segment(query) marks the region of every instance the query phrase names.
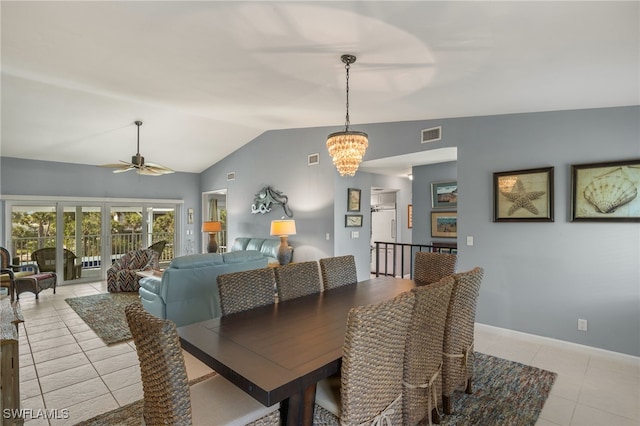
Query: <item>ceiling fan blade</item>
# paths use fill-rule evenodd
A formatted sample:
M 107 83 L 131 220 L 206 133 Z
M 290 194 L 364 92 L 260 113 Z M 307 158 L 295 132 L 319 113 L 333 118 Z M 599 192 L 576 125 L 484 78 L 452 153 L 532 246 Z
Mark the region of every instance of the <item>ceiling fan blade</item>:
M 98 167 L 113 168 L 122 168 L 122 167 L 130 165 L 130 163 L 122 161 L 120 162 L 122 163 L 116 163 L 108 164 L 98 165 Z
M 136 167 L 132 165 L 128 165 L 130 166 L 120 168 L 113 171 L 113 173 L 121 173 L 126 172 L 130 170 L 134 170 Z
M 155 176 L 159 176 L 163 174 L 165 174 L 164 173 L 145 166 L 142 167 L 137 170 L 137 173 L 141 175 Z
M 144 166 L 150 168 L 155 169 L 164 173 L 174 173 L 174 170 L 171 169 L 167 167 L 160 165 L 156 163 L 145 163 Z

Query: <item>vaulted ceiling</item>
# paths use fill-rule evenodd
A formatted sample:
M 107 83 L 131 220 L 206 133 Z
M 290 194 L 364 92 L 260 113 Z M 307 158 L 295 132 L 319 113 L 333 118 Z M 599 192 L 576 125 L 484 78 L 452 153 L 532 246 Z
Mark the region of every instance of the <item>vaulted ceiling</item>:
M 415 1 L 292 2 L 144 1 L 103 2 L 85 1 L 51 2 L 1 1 L 2 123 L 0 152 L 1 156 L 98 165 L 130 159 L 136 150 L 136 120 L 142 120 L 139 149 L 146 159 L 184 172 L 200 172 L 264 132 L 273 129 L 344 125 L 345 73 L 339 55 L 349 52 L 359 57 L 351 69 L 350 109 L 352 126 L 362 123 L 630 105 L 640 105 L 639 2 L 461 2 Z

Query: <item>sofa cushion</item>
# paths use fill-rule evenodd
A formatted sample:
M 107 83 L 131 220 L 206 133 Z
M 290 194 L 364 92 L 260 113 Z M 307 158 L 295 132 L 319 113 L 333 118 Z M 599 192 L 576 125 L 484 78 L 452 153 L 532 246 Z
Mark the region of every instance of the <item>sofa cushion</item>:
M 246 250 L 244 251 L 240 251 L 223 253 L 222 256 L 225 264 L 230 264 L 243 263 L 262 259 L 264 257 L 262 253 L 256 250 Z
M 251 238 L 246 247 L 245 250 L 254 250 L 261 251 L 261 248 L 265 240 L 266 239 L 256 238 Z
M 272 258 L 277 258 L 278 253 L 281 242 L 279 239 L 268 239 L 264 241 L 261 250 L 262 254 L 267 257 Z
M 14 278 L 17 279 L 23 277 L 29 276 L 34 274 L 34 272 L 32 271 L 21 271 L 19 272 L 14 272 Z M 0 276 L 2 282 L 10 282 L 10 278 L 8 272 L 7 274 L 3 274 Z
M 221 265 L 224 263 L 222 255 L 215 253 L 207 253 L 205 254 L 197 254 L 177 257 L 172 260 L 169 266 L 170 268 L 179 269 L 191 269 L 210 266 Z
M 235 239 L 233 244 L 231 247 L 230 251 L 240 251 L 245 250 L 247 249 L 247 245 L 251 239 L 252 238 L 244 237 L 240 237 Z

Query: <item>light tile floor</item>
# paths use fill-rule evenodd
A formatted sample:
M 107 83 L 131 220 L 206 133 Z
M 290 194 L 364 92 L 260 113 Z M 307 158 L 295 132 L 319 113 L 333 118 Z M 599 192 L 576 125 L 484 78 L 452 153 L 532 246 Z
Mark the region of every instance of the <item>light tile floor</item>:
M 67 418 L 48 419 L 40 418 L 26 420 L 29 426 L 53 426 L 70 425 L 142 398 L 142 392 L 136 351 L 131 342 L 106 346 L 66 303 L 65 298 L 106 292 L 106 282 L 60 286 L 55 296 L 50 289 L 41 293 L 38 300 L 30 293 L 22 293 L 20 303 L 26 322 L 20 326 L 20 372 L 22 408 L 31 409 L 35 415 L 39 409 Z M 477 324 L 475 350 L 485 353 L 557 372 L 558 377 L 536 425 L 616 426 L 640 425 L 640 359 L 628 356 Z M 210 369 L 185 352 L 187 371 L 190 379 L 209 373 Z

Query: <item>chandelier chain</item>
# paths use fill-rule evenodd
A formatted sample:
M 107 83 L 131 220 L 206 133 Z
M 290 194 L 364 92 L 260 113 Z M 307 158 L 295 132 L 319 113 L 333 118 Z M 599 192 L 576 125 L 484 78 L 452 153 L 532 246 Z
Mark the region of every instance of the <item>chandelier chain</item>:
M 349 131 L 350 120 L 349 115 L 349 76 L 350 64 L 348 61 L 345 66 L 346 72 L 346 118 L 345 125 L 346 131 Z
M 345 64 L 346 76 L 346 105 L 345 130 L 339 132 L 333 133 L 328 136 L 326 145 L 333 162 L 341 176 L 354 176 L 356 172 L 368 145 L 368 138 L 366 133 L 351 131 L 349 129 L 350 122 L 349 111 L 349 77 L 350 65 L 356 61 L 356 56 L 346 54 L 341 56 L 341 60 Z

